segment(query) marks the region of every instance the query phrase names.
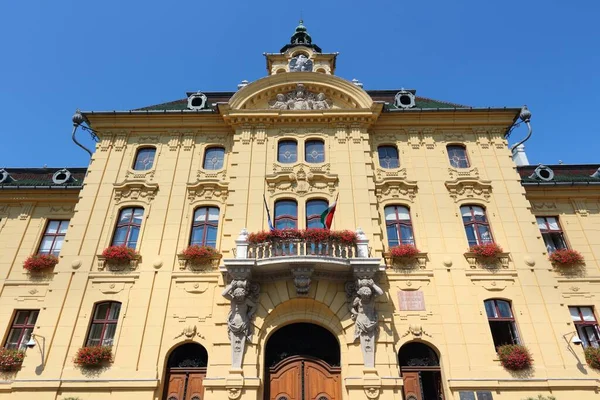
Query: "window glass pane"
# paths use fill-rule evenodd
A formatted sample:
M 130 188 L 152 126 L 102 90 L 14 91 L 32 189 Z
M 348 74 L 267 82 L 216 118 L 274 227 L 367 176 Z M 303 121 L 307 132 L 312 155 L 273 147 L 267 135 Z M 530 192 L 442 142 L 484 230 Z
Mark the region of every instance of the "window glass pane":
M 54 240 L 54 236 L 44 236 L 42 240 L 41 245 L 40 243 L 39 253 L 43 253 L 46 254 L 50 252 Z
M 224 162 L 224 148 L 210 148 L 206 150 L 203 168 L 209 170 L 218 170 L 223 168 Z
M 408 208 L 400 206 L 397 207 L 398 218 L 399 220 L 406 221 L 410 221 L 410 214 Z
M 380 166 L 384 168 L 399 168 L 399 158 L 397 149 L 393 146 L 380 146 L 378 149 L 378 154 L 379 158 Z
M 565 249 L 568 247 L 567 246 L 562 233 L 550 233 L 546 234 L 552 243 L 554 249 Z
M 414 239 L 412 227 L 404 225 L 400 225 L 401 233 L 402 244 L 414 244 Z
M 89 340 L 100 339 L 102 332 L 102 331 L 104 324 L 98 324 L 92 324 L 89 332 L 88 339 Z
M 580 310 L 584 321 L 596 321 L 593 311 L 594 310 L 590 307 L 580 307 Z
M 312 229 L 324 228 L 322 223 L 321 222 L 320 218 L 314 218 L 312 219 L 307 221 L 307 228 Z
M 282 163 L 292 163 L 297 161 L 297 143 L 294 141 L 280 141 L 278 145 L 278 161 Z
M 217 233 L 217 227 L 208 225 L 206 228 L 207 230 L 206 241 L 205 245 L 214 247 L 216 243 Z
M 449 160 L 451 165 L 455 168 L 468 168 L 469 166 L 465 147 L 460 146 L 447 146 Z
M 293 201 L 285 200 L 281 200 L 283 201 L 277 201 L 275 204 L 275 214 L 276 216 L 289 215 L 296 217 L 297 215 L 297 203 Z
M 492 239 L 491 234 L 489 230 L 489 227 L 484 225 L 478 225 L 479 234 L 481 239 L 482 243 L 491 243 Z
M 297 228 L 296 221 L 288 219 L 280 219 L 282 220 L 277 220 L 275 226 L 276 229 L 293 229 Z
M 59 229 L 59 233 L 62 234 L 66 234 L 66 233 L 68 226 L 69 221 L 61 221 Z
M 134 170 L 148 170 L 152 168 L 154 162 L 155 154 L 156 149 L 152 148 L 142 148 L 144 149 L 139 149 L 137 153 L 136 158 L 134 165 Z
M 475 206 L 472 207 L 474 217 L 476 221 L 486 222 L 487 220 L 485 214 L 485 212 L 483 208 Z
M 541 217 L 536 217 L 536 222 L 537 220 L 538 227 L 540 230 L 544 230 L 547 229 L 545 218 Z
M 307 162 L 312 163 L 319 163 L 324 162 L 324 143 L 321 141 L 307 141 L 305 147 L 305 158 Z
M 306 212 L 307 216 L 315 215 L 319 215 L 319 216 L 328 208 L 328 204 L 326 201 L 320 200 L 310 200 L 309 202 L 308 200 L 306 207 L 307 211 Z
M 475 231 L 473 225 L 466 225 L 465 228 L 466 235 L 470 246 L 478 244 L 477 238 L 475 234 Z
M 578 308 L 576 307 L 569 307 L 569 311 L 572 319 L 574 321 L 581 321 L 581 317 L 580 317 Z
M 126 244 L 126 246 L 131 248 L 135 248 L 137 244 L 137 240 L 139 235 L 139 227 L 132 226 L 130 230 L 130 234 Z
M 46 233 L 52 234 L 56 234 L 58 231 L 58 230 L 60 223 L 59 221 L 49 221 L 48 224 L 46 231 Z
M 399 240 L 397 230 L 395 225 L 389 225 L 387 227 L 388 243 L 390 247 L 391 247 L 399 245 Z
M 117 320 L 118 318 L 121 306 L 121 304 L 119 303 L 111 303 L 109 315 L 108 319 L 113 320 Z
M 39 316 L 39 311 L 35 310 L 37 311 L 31 311 L 29 316 L 28 323 L 29 324 L 33 325 L 37 322 L 38 314 Z
M 396 220 L 396 207 L 392 206 L 386 206 L 384 210 L 385 215 L 385 219 L 389 221 L 390 220 Z
M 494 303 L 493 301 L 489 300 L 484 302 L 487 316 L 489 317 L 487 318 L 495 318 L 497 317 L 495 308 Z
M 18 328 L 10 330 L 6 343 L 6 347 L 9 348 L 18 348 L 19 344 L 19 339 L 23 330 L 24 329 Z
M 23 335 L 21 338 L 20 344 L 19 342 L 18 344 L 18 348 L 22 349 L 26 348 L 26 344 L 31 338 L 31 334 L 33 330 L 33 328 L 27 328 L 23 330 Z
M 116 229 L 113 239 L 112 245 L 123 245 L 125 242 L 126 237 L 128 229 L 128 228 L 129 227 L 125 226 L 124 227 L 120 227 Z
M 219 217 L 219 209 L 214 207 L 210 207 L 209 210 L 208 220 L 211 221 L 218 221 Z
M 560 229 L 557 218 L 553 217 L 547 217 L 546 219 L 548 223 L 550 231 L 551 230 L 560 230 Z
M 194 221 L 197 222 L 201 222 L 206 220 L 207 214 L 207 208 L 205 207 L 201 207 L 196 210 L 194 214 Z
M 497 304 L 499 312 L 499 317 L 506 318 L 512 318 L 512 314 L 511 310 L 510 305 L 508 302 L 499 300 L 498 299 Z
M 116 324 L 107 324 L 105 328 L 103 342 L 102 340 L 102 345 L 105 346 L 112 346 L 116 330 Z
M 204 229 L 206 225 L 202 225 L 197 227 L 193 227 L 192 230 L 191 237 L 190 241 L 192 245 L 202 245 L 202 243 L 204 235 Z
M 96 306 L 96 310 L 94 315 L 94 319 L 97 320 L 99 319 L 102 320 L 106 319 L 108 310 L 109 310 L 110 304 L 111 303 L 101 303 L 103 304 L 99 304 Z
M 143 214 L 143 209 L 138 208 L 138 209 L 135 210 L 133 218 L 133 223 L 139 225 L 141 225 Z
M 119 221 L 121 223 L 128 222 L 130 221 L 132 216 L 133 210 L 132 208 L 125 208 L 127 209 L 123 209 L 120 214 Z
M 14 322 L 15 325 L 22 325 L 26 323 L 28 319 L 29 315 L 29 312 L 27 311 L 18 311 L 16 314 Z
M 57 237 L 54 243 L 53 253 L 54 255 L 58 255 L 61 249 L 63 244 L 64 238 L 63 236 L 58 236 L 60 237 Z
M 552 235 L 548 233 L 544 233 L 543 235 L 542 233 L 542 237 L 546 246 L 548 253 L 552 253 L 553 252 L 557 249 L 551 236 Z

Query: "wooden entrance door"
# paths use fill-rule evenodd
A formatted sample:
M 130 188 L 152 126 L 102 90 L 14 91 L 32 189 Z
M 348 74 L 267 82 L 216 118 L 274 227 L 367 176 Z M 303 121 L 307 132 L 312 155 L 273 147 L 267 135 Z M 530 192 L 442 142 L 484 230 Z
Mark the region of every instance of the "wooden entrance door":
M 307 357 L 295 356 L 286 359 L 269 369 L 269 386 L 266 394 L 265 399 L 270 400 L 341 400 L 341 376 L 339 367 L 331 367 L 324 361 Z
M 403 372 L 402 374 L 404 386 L 404 400 L 423 400 L 422 398 L 420 385 L 419 372 Z
M 169 376 L 167 389 L 164 399 L 167 400 L 202 400 L 204 395 L 203 386 L 203 381 L 206 374 L 206 368 L 170 368 L 168 376 Z

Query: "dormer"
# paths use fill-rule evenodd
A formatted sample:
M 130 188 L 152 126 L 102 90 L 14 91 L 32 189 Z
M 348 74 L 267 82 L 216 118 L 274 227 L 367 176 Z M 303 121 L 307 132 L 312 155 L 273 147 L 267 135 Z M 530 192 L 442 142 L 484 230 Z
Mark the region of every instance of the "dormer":
M 314 72 L 333 75 L 335 70 L 335 64 L 337 53 L 322 53 L 321 48 L 315 44 L 312 43 L 312 39 L 305 27 L 301 19 L 300 22 L 291 38 L 290 43 L 281 48 L 280 53 L 266 53 L 267 69 L 269 75 L 292 72 Z

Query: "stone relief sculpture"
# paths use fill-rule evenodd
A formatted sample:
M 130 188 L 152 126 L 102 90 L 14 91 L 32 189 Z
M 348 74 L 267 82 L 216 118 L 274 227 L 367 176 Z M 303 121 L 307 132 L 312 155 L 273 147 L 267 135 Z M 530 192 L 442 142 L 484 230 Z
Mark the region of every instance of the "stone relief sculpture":
M 231 307 L 227 318 L 228 332 L 232 350 L 232 368 L 241 368 L 241 364 L 246 340 L 250 341 L 253 333 L 251 322 L 253 315 L 256 313 L 259 288 L 257 284 L 250 283 L 248 280 L 238 280 L 234 279 L 226 287 L 222 293 L 223 296 L 231 301 Z
M 357 291 L 353 293 L 354 298 L 350 309 L 352 318 L 355 322 L 355 330 L 354 339 L 360 339 L 361 346 L 364 359 L 365 367 L 374 367 L 375 338 L 377 333 L 378 325 L 378 316 L 375 307 L 375 298 L 383 294 L 383 290 L 379 286 L 375 284 L 373 279 L 367 278 L 357 279 L 357 286 L 351 285 Z
M 298 56 L 294 57 L 290 60 L 289 68 L 290 72 L 312 72 L 313 68 L 313 61 L 308 58 L 303 54 L 299 54 Z
M 269 109 L 294 110 L 323 110 L 331 108 L 331 101 L 327 99 L 324 93 L 315 94 L 306 90 L 303 84 L 298 84 L 295 90 L 286 94 L 277 94 L 276 99 L 269 104 Z

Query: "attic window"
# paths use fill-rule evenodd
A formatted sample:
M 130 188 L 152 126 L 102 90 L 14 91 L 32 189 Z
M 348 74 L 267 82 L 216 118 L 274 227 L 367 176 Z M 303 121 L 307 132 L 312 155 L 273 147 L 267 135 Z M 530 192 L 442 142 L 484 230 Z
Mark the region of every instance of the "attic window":
M 206 95 L 200 92 L 195 92 L 197 93 L 191 94 L 188 98 L 188 109 L 195 110 L 200 110 L 206 108 L 207 99 Z
M 539 165 L 534 171 L 532 175 L 528 177 L 534 179 L 536 178 L 545 181 L 551 181 L 554 177 L 554 173 L 551 168 L 548 167 L 543 165 Z
M 0 169 L 0 183 L 9 183 L 13 181 L 13 179 L 8 172 L 4 169 Z
M 400 90 L 395 96 L 395 102 L 396 107 L 404 109 L 413 108 L 415 105 L 415 98 L 414 94 L 410 92 L 405 90 Z
M 63 184 L 67 182 L 71 177 L 71 172 L 66 169 L 61 169 L 53 174 L 52 180 L 54 184 Z

